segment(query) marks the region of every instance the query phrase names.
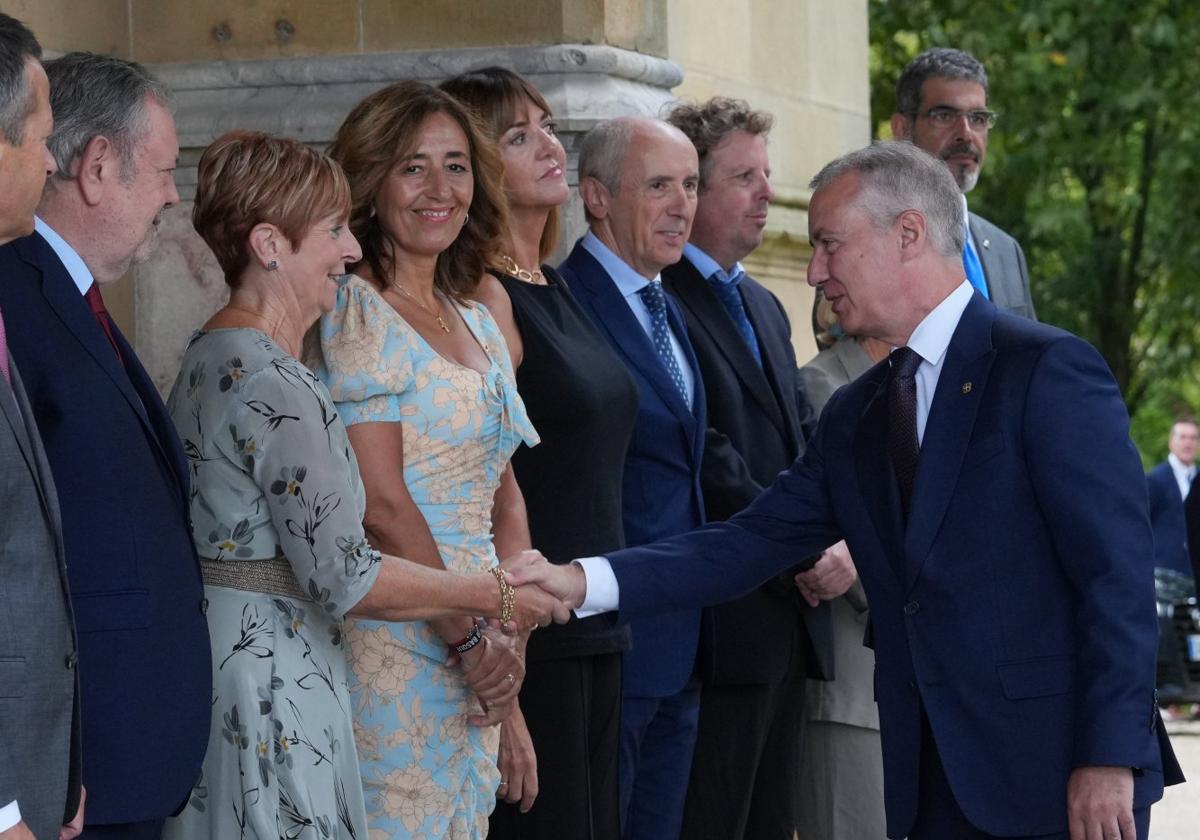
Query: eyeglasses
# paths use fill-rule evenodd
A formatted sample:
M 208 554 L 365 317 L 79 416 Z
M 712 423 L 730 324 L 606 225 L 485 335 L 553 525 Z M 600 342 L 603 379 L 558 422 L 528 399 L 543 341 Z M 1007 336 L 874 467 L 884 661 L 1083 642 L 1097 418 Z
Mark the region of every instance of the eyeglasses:
M 946 127 L 956 123 L 965 116 L 970 127 L 977 131 L 983 131 L 994 127 L 999 115 L 994 111 L 983 109 L 962 110 L 947 106 L 937 106 L 915 116 L 925 117 L 936 125 L 942 127 Z

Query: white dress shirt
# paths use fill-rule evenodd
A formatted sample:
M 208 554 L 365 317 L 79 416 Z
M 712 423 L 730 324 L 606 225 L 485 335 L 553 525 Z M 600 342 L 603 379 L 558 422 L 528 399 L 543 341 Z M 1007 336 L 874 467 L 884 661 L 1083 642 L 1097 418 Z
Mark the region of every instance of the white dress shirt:
M 12 828 L 21 822 L 22 817 L 16 800 L 0 808 L 0 832 L 6 831 Z
M 95 281 L 90 270 L 75 250 L 55 231 L 39 217 L 35 217 L 35 231 L 42 236 L 59 258 L 79 290 L 81 294 L 86 294 Z
M 1179 487 L 1182 499 L 1186 499 L 1197 471 L 1197 467 L 1194 463 L 1190 465 L 1185 465 L 1178 457 L 1171 453 L 1167 458 Z
M 906 344 L 923 359 L 916 374 L 918 442 L 923 441 L 924 432 L 949 343 L 967 305 L 974 293 L 974 287 L 965 279 L 920 322 Z M 580 618 L 603 612 L 619 608 L 619 585 L 606 557 L 589 557 L 576 560 L 584 571 L 587 589 L 583 603 L 576 613 Z

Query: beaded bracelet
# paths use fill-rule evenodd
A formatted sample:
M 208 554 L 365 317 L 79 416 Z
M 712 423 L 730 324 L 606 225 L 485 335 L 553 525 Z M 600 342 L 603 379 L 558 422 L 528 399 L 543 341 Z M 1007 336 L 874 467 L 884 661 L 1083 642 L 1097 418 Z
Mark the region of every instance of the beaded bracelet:
M 461 654 L 465 653 L 480 643 L 483 639 L 482 631 L 478 622 L 475 622 L 467 636 L 461 641 L 457 643 L 453 643 L 449 646 L 458 653 Z
M 497 580 L 500 588 L 501 609 L 500 622 L 506 625 L 512 618 L 515 606 L 515 590 L 507 580 L 503 568 L 496 565 L 489 570 Z

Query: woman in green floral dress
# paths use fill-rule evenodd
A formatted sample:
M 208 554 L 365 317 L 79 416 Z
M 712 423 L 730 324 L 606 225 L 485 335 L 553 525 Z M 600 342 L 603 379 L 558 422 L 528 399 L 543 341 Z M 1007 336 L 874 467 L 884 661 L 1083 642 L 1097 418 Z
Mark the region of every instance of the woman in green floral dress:
M 359 247 L 345 224 L 350 197 L 345 178 L 332 161 L 296 142 L 256 133 L 232 132 L 212 144 L 201 159 L 193 222 L 216 255 L 231 287 L 230 301 L 190 341 L 168 404 L 192 466 L 191 511 L 194 541 L 202 559 L 213 649 L 213 724 L 203 774 L 181 816 L 167 822 L 167 838 L 367 838 L 366 823 L 347 692 L 341 621 L 348 612 L 391 620 L 501 614 L 501 584 L 493 574 L 451 575 L 381 554 L 367 545 L 362 526 L 364 491 L 346 433 L 326 389 L 297 358 L 304 332 L 330 307 L 345 265 L 360 258 Z M 556 604 L 541 592 L 519 592 L 517 622 L 525 627 L 547 619 Z

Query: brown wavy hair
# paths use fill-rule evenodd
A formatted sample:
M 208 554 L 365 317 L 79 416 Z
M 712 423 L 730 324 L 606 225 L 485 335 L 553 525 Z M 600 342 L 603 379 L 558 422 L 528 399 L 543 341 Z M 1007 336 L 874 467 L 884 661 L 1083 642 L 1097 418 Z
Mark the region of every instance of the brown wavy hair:
M 280 230 L 294 252 L 313 226 L 325 217 L 349 213 L 352 192 L 342 171 L 332 159 L 294 140 L 253 131 L 235 130 L 225 133 L 206 148 L 200 159 L 192 216 L 193 226 L 214 253 L 229 285 L 236 288 L 250 261 L 249 233 L 259 223 L 270 223 Z
M 473 111 L 490 133 L 491 140 L 496 141 L 514 123 L 517 110 L 527 99 L 550 116 L 552 112 L 542 93 L 530 82 L 514 71 L 496 65 L 465 72 L 442 81 L 439 86 Z M 560 209 L 555 207 L 550 212 L 539 242 L 539 260 L 546 260 L 557 244 L 560 232 Z
M 373 210 L 374 200 L 391 170 L 415 151 L 423 122 L 434 114 L 446 114 L 460 126 L 468 140 L 474 186 L 468 221 L 454 242 L 436 258 L 435 284 L 442 292 L 460 301 L 474 292 L 487 266 L 492 264 L 502 248 L 507 231 L 507 214 L 501 184 L 502 163 L 495 145 L 469 110 L 446 92 L 423 82 L 407 80 L 396 82 L 366 97 L 345 118 L 328 153 L 344 170 L 351 186 L 350 226 L 363 251 L 363 260 L 353 268 L 368 264 L 380 288 L 391 271 L 392 254 L 385 231 Z

